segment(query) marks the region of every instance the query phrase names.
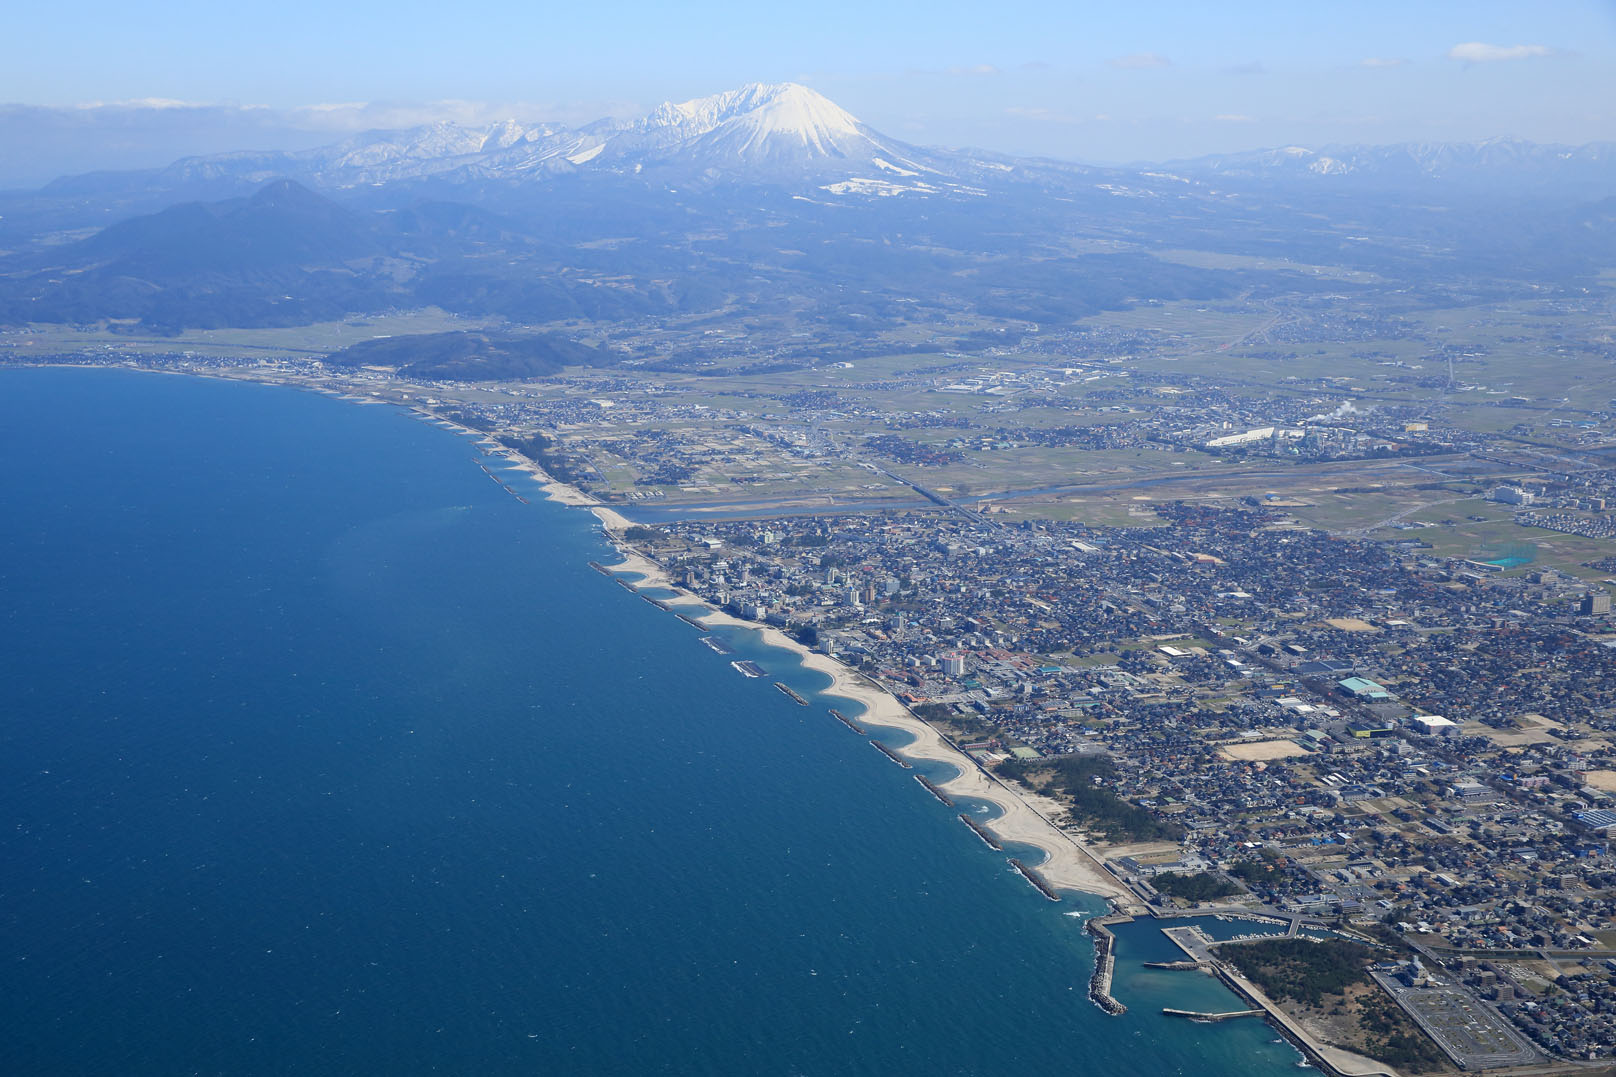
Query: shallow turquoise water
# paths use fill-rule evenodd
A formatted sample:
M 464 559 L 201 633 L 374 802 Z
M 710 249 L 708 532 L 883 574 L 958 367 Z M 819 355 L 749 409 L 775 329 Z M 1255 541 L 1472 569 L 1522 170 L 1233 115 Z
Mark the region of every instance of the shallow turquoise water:
M 825 714 L 825 699 L 800 708 L 769 684 L 781 678 L 810 697 L 826 680 L 744 631 L 729 634 L 737 655 L 713 654 L 694 630 L 586 568 L 611 554 L 586 513 L 514 500 L 476 468 L 470 442 L 388 408 L 362 408 L 287 389 L 105 371 L 0 371 L 0 685 L 0 1068 L 9 1073 L 1011 1073 L 1031 1067 L 1114 1074 L 1291 1072 L 1297 1056 L 1259 1023 L 1194 1026 L 1155 1013 L 1216 984 L 1135 976 L 1130 961 L 1151 959 L 1149 939 L 1126 939 L 1118 991 L 1131 1013 L 1109 1019 L 1085 1000 L 1093 953 L 1074 911 L 1100 909 L 1096 900 L 1047 903 L 902 771 Z M 753 657 L 771 676 L 747 681 L 728 666 Z

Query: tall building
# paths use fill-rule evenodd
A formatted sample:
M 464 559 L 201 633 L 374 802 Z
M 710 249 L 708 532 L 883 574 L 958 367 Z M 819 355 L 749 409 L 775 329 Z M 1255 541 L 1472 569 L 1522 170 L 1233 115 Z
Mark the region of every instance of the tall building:
M 1583 597 L 1580 607 L 1580 613 L 1584 615 L 1591 615 L 1608 614 L 1611 610 L 1612 601 L 1610 593 L 1605 591 L 1596 591 L 1589 593 Z
M 1497 486 L 1488 494 L 1488 498 L 1496 502 L 1520 506 L 1530 506 L 1535 499 L 1533 494 L 1518 487 L 1510 486 Z

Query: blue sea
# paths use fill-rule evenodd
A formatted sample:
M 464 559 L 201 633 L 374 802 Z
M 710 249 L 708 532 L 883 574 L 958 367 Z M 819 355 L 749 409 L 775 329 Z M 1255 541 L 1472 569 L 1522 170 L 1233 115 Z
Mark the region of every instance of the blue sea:
M 1257 1020 L 1202 1026 L 1159 1016 L 1161 1006 L 1233 1001 L 1215 982 L 1193 973 L 1142 974 L 1164 943 L 1148 924 L 1123 933 L 1116 992 L 1131 1012 L 1108 1018 L 1085 998 L 1093 950 L 1081 927 L 1098 899 L 1045 900 L 903 771 L 826 714 L 825 679 L 743 629 L 728 633 L 733 657 L 700 645 L 700 633 L 586 566 L 613 558 L 591 515 L 538 500 L 524 505 L 482 472 L 473 441 L 390 407 L 363 407 L 287 388 L 103 370 L 0 370 L 0 1071 L 9 1074 L 975 1074 L 1022 1073 L 1261 1075 L 1294 1072 L 1299 1056 Z M 769 676 L 749 681 L 728 665 L 755 659 Z M 801 708 L 770 685 L 777 678 L 811 699 Z

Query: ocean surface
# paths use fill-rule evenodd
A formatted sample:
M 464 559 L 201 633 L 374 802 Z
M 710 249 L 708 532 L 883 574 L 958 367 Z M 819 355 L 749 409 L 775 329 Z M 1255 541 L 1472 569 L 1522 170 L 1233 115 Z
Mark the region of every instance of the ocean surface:
M 825 679 L 745 630 L 725 633 L 737 655 L 714 654 L 691 628 L 586 567 L 613 554 L 589 514 L 536 500 L 525 506 L 481 471 L 473 441 L 389 407 L 363 407 L 292 389 L 113 371 L 0 370 L 0 1072 L 11 1074 L 654 1074 L 1277 1074 L 1294 1072 L 1299 1056 L 1258 1020 L 1203 1026 L 1161 1017 L 1161 1006 L 1225 1006 L 1233 997 L 1204 975 L 1141 971 L 1137 961 L 1178 956 L 1149 924 L 1123 929 L 1116 992 L 1131 1012 L 1108 1018 L 1085 998 L 1093 950 L 1081 927 L 1097 898 L 1047 902 L 904 772 L 826 714 Z M 749 681 L 728 663 L 752 658 L 769 676 Z M 770 685 L 783 679 L 812 700 L 801 708 Z

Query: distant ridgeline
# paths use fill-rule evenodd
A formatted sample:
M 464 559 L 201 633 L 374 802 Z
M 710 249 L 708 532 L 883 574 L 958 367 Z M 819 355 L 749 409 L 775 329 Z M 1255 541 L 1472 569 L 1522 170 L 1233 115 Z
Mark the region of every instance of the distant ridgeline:
M 554 374 L 566 366 L 608 366 L 616 362 L 614 353 L 551 334 L 510 334 L 460 331 L 374 339 L 359 343 L 327 356 L 326 363 L 336 366 L 361 367 L 387 367 L 407 376 L 438 379 L 475 381 L 539 377 Z
M 0 325 L 108 323 L 114 333 L 172 336 L 192 329 L 293 327 L 385 311 L 428 308 L 528 325 L 637 323 L 649 318 L 716 316 L 731 326 L 746 318 L 775 336 L 752 347 L 697 332 L 688 347 L 639 355 L 659 368 L 700 372 L 738 349 L 761 375 L 913 347 L 978 352 L 1139 304 L 1280 296 L 1322 308 L 1346 302 L 1453 304 L 1523 293 L 1593 295 L 1616 241 L 1616 154 L 1608 144 L 1568 147 L 1509 142 L 1272 150 L 1141 167 L 1114 168 L 914 147 L 873 130 L 804 86 L 757 85 L 582 128 L 438 125 L 362 135 L 310 151 L 237 153 L 185 159 L 160 169 L 67 176 L 35 191 L 0 191 Z M 520 351 L 454 358 L 474 370 L 532 356 Z M 1138 352 L 1130 339 L 1108 338 L 1100 347 L 1119 358 Z

